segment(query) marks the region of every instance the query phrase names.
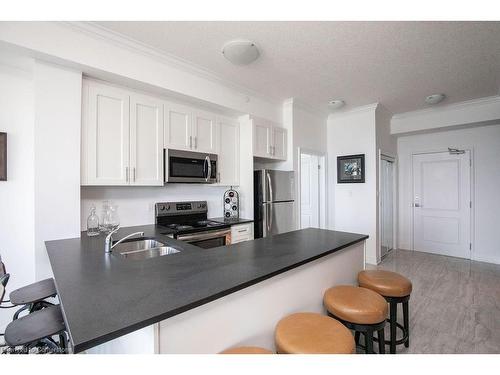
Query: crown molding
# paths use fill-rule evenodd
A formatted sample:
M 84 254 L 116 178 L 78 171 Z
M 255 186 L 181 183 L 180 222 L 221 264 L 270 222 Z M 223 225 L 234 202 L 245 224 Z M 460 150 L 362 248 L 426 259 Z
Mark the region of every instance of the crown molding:
M 406 112 L 393 115 L 393 120 L 397 120 L 431 114 L 438 113 L 445 110 L 456 110 L 479 105 L 500 104 L 500 96 L 498 95 L 486 97 L 473 99 L 465 101 L 438 106 L 419 110 Z
M 117 32 L 113 31 L 95 23 L 90 21 L 56 21 L 55 23 L 74 30 L 88 35 L 91 37 L 105 41 L 121 48 L 125 48 L 135 53 L 139 53 L 162 63 L 197 76 L 222 85 L 241 94 L 257 98 L 275 105 L 281 105 L 282 99 L 259 93 L 249 88 L 224 79 L 211 71 L 186 60 L 165 52 L 157 48 L 153 47 Z

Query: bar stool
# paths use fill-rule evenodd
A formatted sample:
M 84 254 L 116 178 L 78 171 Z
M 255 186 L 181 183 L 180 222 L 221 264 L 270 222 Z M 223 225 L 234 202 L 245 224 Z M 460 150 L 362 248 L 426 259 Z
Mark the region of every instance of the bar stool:
M 260 347 L 250 346 L 244 346 L 240 347 L 236 347 L 224 350 L 218 354 L 275 354 L 271 351 Z
M 57 292 L 53 278 L 42 280 L 20 288 L 13 291 L 9 294 L 9 301 L 12 306 L 4 307 L 2 308 L 12 308 L 16 306 L 23 306 L 14 313 L 13 320 L 18 319 L 20 313 L 25 310 L 29 310 L 29 313 L 39 310 L 42 308 L 52 306 L 53 304 L 45 300 L 48 298 L 57 296 Z M 8 276 L 5 265 L 1 260 L 1 255 L 0 257 L 0 281 L 7 278 L 4 284 L 4 288 L 8 280 Z
M 280 320 L 277 325 L 275 331 L 275 341 L 278 354 L 351 354 L 355 353 L 355 345 L 353 337 L 350 331 L 339 322 L 334 319 L 315 313 L 297 313 L 288 316 Z
M 384 340 L 384 329 L 388 310 L 386 301 L 378 294 L 371 290 L 355 286 L 345 285 L 329 288 L 325 293 L 323 301 L 325 306 L 328 311 L 328 315 L 338 320 L 348 328 L 355 331 L 355 341 L 358 346 L 365 349 L 365 352 L 369 354 L 374 353 L 373 348 L 373 334 L 377 331 L 378 338 L 382 343 Z M 365 337 L 365 346 L 359 345 L 360 333 L 363 333 Z M 379 353 L 384 355 L 385 351 L 384 345 L 379 345 Z
M 409 301 L 412 288 L 412 284 L 410 280 L 403 276 L 394 272 L 382 270 L 365 270 L 358 273 L 358 282 L 361 287 L 367 288 L 372 290 L 383 296 L 390 306 L 389 312 L 390 318 L 386 320 L 390 323 L 390 340 L 384 342 L 390 346 L 390 354 L 396 354 L 396 345 L 404 344 L 405 347 L 409 348 Z M 400 302 L 403 308 L 403 326 L 397 322 L 397 307 Z M 402 329 L 403 337 L 397 341 L 396 334 L 396 328 Z
M 22 346 L 22 353 L 28 353 L 31 348 L 38 346 L 43 346 L 57 352 L 61 350 L 64 352 L 68 348 L 64 322 L 61 309 L 59 305 L 55 305 L 31 313 L 15 320 L 7 325 L 4 335 L 5 344 L 13 351 L 15 347 Z M 59 343 L 55 342 L 51 337 L 57 335 L 59 336 Z

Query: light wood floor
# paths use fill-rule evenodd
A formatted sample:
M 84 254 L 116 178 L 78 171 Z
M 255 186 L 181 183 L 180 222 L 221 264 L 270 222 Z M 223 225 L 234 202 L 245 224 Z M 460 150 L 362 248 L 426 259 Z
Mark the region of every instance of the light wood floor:
M 500 265 L 472 261 L 414 251 L 394 250 L 377 266 L 367 267 L 395 271 L 406 276 L 414 283 L 410 301 L 410 347 L 398 346 L 397 353 L 500 353 Z M 402 319 L 402 311 L 400 310 L 397 317 Z M 386 329 L 386 337 L 390 333 Z

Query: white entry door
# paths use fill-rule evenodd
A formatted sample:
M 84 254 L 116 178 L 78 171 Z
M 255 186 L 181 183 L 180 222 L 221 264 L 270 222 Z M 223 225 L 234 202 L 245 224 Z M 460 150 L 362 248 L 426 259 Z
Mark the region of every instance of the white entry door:
M 471 237 L 471 165 L 470 152 L 466 151 L 460 154 L 452 154 L 445 152 L 413 155 L 413 182 L 414 250 L 434 253 L 444 255 L 470 259 Z
M 319 228 L 320 221 L 319 218 L 320 214 L 319 205 L 319 163 L 318 156 L 307 154 L 301 154 L 300 184 L 301 210 L 300 225 L 301 229 L 310 227 Z

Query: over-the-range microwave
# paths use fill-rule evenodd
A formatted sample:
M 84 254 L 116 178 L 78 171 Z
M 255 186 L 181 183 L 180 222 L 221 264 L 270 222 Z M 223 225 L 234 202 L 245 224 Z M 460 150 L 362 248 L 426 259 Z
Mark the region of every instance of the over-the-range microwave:
M 164 175 L 165 183 L 213 183 L 217 182 L 217 155 L 198 152 L 168 149 L 164 149 L 164 153 L 165 163 L 164 162 L 165 170 Z

